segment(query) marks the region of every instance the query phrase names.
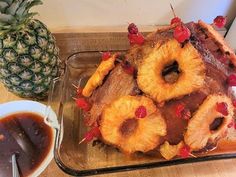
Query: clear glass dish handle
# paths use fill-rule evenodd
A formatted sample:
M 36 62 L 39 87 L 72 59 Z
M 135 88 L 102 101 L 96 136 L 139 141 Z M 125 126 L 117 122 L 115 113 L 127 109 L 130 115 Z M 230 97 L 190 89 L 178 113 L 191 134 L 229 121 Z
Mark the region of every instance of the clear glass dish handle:
M 48 125 L 54 128 L 55 129 L 60 129 L 59 120 L 58 121 L 59 116 L 57 115 L 57 119 L 52 119 L 50 115 L 51 113 L 52 115 L 52 111 L 53 109 L 54 107 L 55 112 L 57 113 L 57 105 L 55 105 L 56 104 L 54 103 L 58 101 L 53 98 L 55 98 L 54 95 L 56 93 L 56 89 L 58 85 L 60 88 L 60 83 L 62 79 L 59 77 L 58 77 L 54 79 L 53 80 L 50 86 L 48 98 L 48 102 L 46 108 L 44 118 L 44 122 Z M 53 106 L 54 104 L 53 108 L 52 107 L 52 104 Z M 60 102 L 60 99 L 59 100 Z
M 54 78 L 53 80 L 50 87 L 49 91 L 47 107 L 46 107 L 44 120 L 46 124 L 56 129 L 57 130 L 61 130 L 63 121 L 62 106 L 63 108 L 63 94 L 56 94 L 59 93 L 63 92 L 63 80 L 64 80 L 62 75 L 61 77 Z M 52 110 L 54 110 L 56 113 L 57 119 L 52 119 L 49 117 L 54 117 L 49 115 L 52 114 Z M 57 96 L 60 95 L 62 97 L 59 97 Z M 54 95 L 58 95 L 56 96 Z
M 50 86 L 47 106 L 45 112 L 44 122 L 48 125 L 54 128 L 56 132 L 55 148 L 59 147 L 63 137 L 63 105 L 64 95 L 58 93 L 63 93 L 64 86 L 63 88 L 64 82 L 64 76 L 60 76 L 62 77 L 55 78 L 52 82 Z M 52 110 L 54 110 L 56 114 L 56 119 L 51 119 Z
M 51 117 L 50 114 L 52 113 L 52 109 L 50 105 L 47 105 L 45 112 L 44 118 L 44 122 L 51 127 L 55 129 L 60 129 L 60 128 L 59 124 L 57 120 L 49 118 Z

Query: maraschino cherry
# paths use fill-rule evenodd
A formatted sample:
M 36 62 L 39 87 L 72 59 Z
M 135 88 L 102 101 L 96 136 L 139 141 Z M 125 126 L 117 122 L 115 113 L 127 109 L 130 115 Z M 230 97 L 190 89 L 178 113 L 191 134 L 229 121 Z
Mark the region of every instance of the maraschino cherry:
M 216 106 L 216 111 L 220 113 L 225 116 L 229 115 L 228 114 L 228 107 L 227 103 L 223 102 L 218 103 L 217 101 Z
M 226 21 L 226 17 L 222 16 L 218 16 L 214 19 L 213 24 L 219 28 L 223 28 L 225 26 L 227 19 Z
M 182 20 L 177 16 L 176 15 L 173 7 L 171 3 L 170 5 L 171 9 L 174 16 L 175 17 L 171 19 L 171 26 L 173 24 L 177 24 L 182 23 Z
M 100 130 L 98 126 L 96 126 L 94 127 L 87 132 L 84 137 L 79 143 L 80 145 L 82 142 L 86 142 L 87 143 L 91 141 L 95 138 L 99 137 L 101 135 Z
M 230 74 L 227 80 L 229 86 L 236 86 L 236 74 Z
M 129 24 L 128 29 L 129 34 L 128 32 L 128 38 L 131 45 L 136 44 L 141 45 L 143 44 L 145 40 L 143 35 L 139 32 L 137 27 L 134 23 L 130 23 L 132 24 Z
M 108 60 L 111 56 L 111 53 L 109 52 L 102 52 L 102 60 L 104 61 Z
M 78 98 L 76 99 L 75 99 L 77 106 L 82 109 L 82 110 L 86 112 L 90 110 L 91 106 L 85 98 Z
M 187 158 L 191 155 L 190 148 L 189 146 L 185 145 L 180 149 L 179 154 L 179 156 L 183 158 Z
M 140 106 L 136 109 L 135 114 L 135 116 L 138 118 L 142 118 L 146 117 L 147 113 L 146 107 L 144 106 Z
M 174 24 L 179 24 L 175 27 L 174 32 L 174 37 L 179 43 L 183 43 L 190 38 L 191 34 L 190 30 L 185 26 L 180 18 L 176 16 L 173 6 L 170 4 L 171 9 L 174 16 L 174 17 L 171 21 L 171 25 Z
M 184 42 L 190 38 L 191 34 L 190 30 L 183 24 L 178 25 L 176 28 L 175 26 L 174 33 L 174 37 L 179 43 L 183 43 Z

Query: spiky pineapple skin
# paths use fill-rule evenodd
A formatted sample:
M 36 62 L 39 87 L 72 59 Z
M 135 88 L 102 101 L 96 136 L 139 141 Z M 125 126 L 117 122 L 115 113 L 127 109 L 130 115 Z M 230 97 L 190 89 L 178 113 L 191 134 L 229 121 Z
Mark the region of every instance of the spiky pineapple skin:
M 38 99 L 42 99 L 46 97 L 48 92 L 51 81 L 59 74 L 60 59 L 59 58 L 59 51 L 56 45 L 54 37 L 44 24 L 38 20 L 32 19 L 19 31 L 15 32 L 11 32 L 0 35 L 0 79 L 7 89 L 17 95 L 24 97 L 34 98 Z

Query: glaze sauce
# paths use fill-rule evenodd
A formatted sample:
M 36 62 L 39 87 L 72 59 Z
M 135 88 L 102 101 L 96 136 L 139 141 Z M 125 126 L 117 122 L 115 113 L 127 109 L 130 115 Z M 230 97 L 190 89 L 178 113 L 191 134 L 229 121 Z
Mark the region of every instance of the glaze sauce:
M 8 177 L 12 176 L 11 158 L 12 154 L 16 153 L 16 157 L 21 176 L 27 176 L 33 172 L 41 163 L 45 158 L 49 152 L 52 145 L 53 139 L 53 134 L 52 130 L 49 126 L 44 123 L 43 119 L 40 115 L 32 113 L 26 112 L 19 113 L 15 113 L 0 119 L 0 177 Z

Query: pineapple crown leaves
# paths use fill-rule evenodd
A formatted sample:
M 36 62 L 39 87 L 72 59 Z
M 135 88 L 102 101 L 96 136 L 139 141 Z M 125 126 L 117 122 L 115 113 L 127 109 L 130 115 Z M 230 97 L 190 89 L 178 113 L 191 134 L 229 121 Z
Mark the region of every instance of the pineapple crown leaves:
M 29 12 L 29 10 L 34 6 L 43 4 L 41 0 L 0 0 L 0 34 L 6 33 L 8 32 L 15 31 L 19 30 L 24 27 L 24 26 L 33 16 L 37 14 L 38 13 L 33 12 Z

